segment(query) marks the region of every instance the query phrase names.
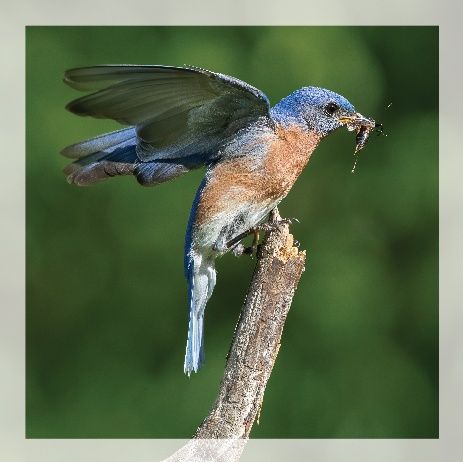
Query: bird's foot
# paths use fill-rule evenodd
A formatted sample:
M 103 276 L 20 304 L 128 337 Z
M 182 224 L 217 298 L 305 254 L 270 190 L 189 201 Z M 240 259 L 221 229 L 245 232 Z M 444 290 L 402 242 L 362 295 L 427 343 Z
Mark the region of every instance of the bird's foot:
M 300 222 L 297 218 L 288 219 L 290 218 L 282 219 L 283 218 L 274 219 L 271 216 L 269 221 L 260 225 L 256 226 L 228 241 L 223 247 L 227 249 L 232 249 L 233 254 L 238 257 L 244 254 L 253 255 L 257 254 L 259 237 L 259 232 L 269 232 L 274 231 L 283 225 L 292 225 L 293 222 Z M 253 234 L 254 236 L 251 246 L 245 247 L 240 241 L 249 235 Z
M 257 228 L 253 228 L 247 233 L 243 233 L 244 235 L 237 237 L 243 238 L 250 234 L 254 234 L 254 237 L 251 246 L 246 247 L 240 242 L 233 247 L 232 251 L 234 255 L 238 257 L 244 254 L 252 256 L 257 254 L 259 237 L 259 231 Z

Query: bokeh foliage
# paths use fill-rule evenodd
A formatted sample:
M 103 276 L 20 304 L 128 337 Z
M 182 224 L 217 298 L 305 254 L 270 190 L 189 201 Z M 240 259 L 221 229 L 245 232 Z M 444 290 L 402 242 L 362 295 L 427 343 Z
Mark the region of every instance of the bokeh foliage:
M 295 236 L 308 251 L 308 264 L 290 311 L 277 364 L 268 386 L 260 421 L 253 431 L 253 437 L 436 437 L 438 433 L 438 28 L 428 27 L 28 27 L 27 34 L 27 437 L 189 437 L 206 414 L 215 398 L 232 334 L 254 262 L 246 257 L 236 259 L 228 254 L 218 262 L 218 284 L 208 307 L 206 319 L 206 366 L 188 380 L 181 371 L 187 331 L 186 290 L 182 265 L 184 232 L 192 199 L 204 171 L 198 171 L 153 189 L 141 188 L 132 178 L 118 178 L 86 189 L 67 185 L 61 172 L 66 160 L 57 154 L 66 145 L 118 127 L 114 122 L 75 117 L 64 111 L 64 104 L 79 95 L 61 82 L 65 68 L 108 63 L 194 65 L 237 76 L 265 91 L 273 104 L 300 86 L 319 85 L 344 94 L 361 112 L 383 121 L 388 137 L 373 137 L 360 158 L 356 174 L 352 174 L 354 136 L 343 129 L 324 141 L 280 209 L 283 216 L 298 217 L 302 223 L 292 226 Z

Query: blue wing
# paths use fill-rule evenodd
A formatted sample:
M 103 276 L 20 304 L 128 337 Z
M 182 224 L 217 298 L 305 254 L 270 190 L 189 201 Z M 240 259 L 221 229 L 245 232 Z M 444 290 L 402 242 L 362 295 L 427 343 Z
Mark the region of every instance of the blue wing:
M 113 158 L 119 142 L 124 149 L 124 163 L 128 160 L 135 164 L 153 163 L 180 166 L 181 174 L 189 169 L 208 164 L 216 158 L 220 145 L 238 131 L 261 117 L 269 118 L 270 104 L 264 93 L 248 84 L 232 77 L 198 68 L 190 67 L 111 65 L 72 69 L 65 73 L 64 81 L 73 88 L 84 91 L 97 90 L 66 105 L 68 110 L 78 115 L 112 119 L 129 126 L 134 130 L 120 131 L 65 148 L 62 153 L 68 157 L 81 159 L 87 156 L 110 162 L 106 156 L 108 149 Z M 154 170 L 142 164 L 134 173 Z M 83 164 L 89 170 L 89 163 L 77 160 L 78 167 Z M 133 149 L 127 154 L 129 144 Z M 131 169 L 122 169 L 125 173 Z

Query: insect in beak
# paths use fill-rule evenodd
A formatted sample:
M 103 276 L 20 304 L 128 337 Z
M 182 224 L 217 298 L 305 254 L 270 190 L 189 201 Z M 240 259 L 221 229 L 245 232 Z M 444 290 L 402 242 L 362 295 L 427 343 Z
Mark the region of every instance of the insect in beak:
M 374 130 L 379 134 L 377 135 L 383 134 L 383 125 L 374 121 L 374 120 L 366 117 L 359 113 L 356 113 L 352 115 L 339 117 L 340 123 L 346 126 L 349 131 L 356 131 L 356 145 L 354 154 L 357 155 L 360 150 L 364 148 L 369 138 L 371 131 Z M 356 156 L 352 170 L 354 174 L 357 163 L 358 157 Z
M 345 125 L 349 131 L 356 131 L 356 143 L 355 154 L 357 154 L 360 150 L 364 148 L 368 140 L 370 133 L 373 129 L 381 127 L 382 131 L 382 124 L 378 124 L 372 119 L 366 117 L 359 113 L 355 113 L 355 114 L 347 116 L 341 116 L 339 119 L 340 122 Z

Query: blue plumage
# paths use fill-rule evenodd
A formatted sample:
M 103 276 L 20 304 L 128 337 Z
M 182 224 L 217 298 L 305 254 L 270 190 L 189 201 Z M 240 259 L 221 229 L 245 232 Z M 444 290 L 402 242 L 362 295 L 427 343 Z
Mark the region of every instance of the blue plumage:
M 198 188 L 192 205 L 187 227 L 185 238 L 184 255 L 184 270 L 187 281 L 188 306 L 188 328 L 187 343 L 184 362 L 184 372 L 188 375 L 199 370 L 204 361 L 204 333 L 203 329 L 204 321 L 204 313 L 205 303 L 202 311 L 195 305 L 198 298 L 198 284 L 195 285 L 195 275 L 199 273 L 198 261 L 195 257 L 193 245 L 193 232 L 196 216 L 196 212 L 206 180 L 203 180 Z M 212 293 L 213 287 L 208 292 Z
M 266 95 L 256 88 L 233 77 L 193 67 L 145 66 L 116 65 L 73 69 L 65 73 L 64 81 L 75 89 L 94 92 L 69 103 L 67 109 L 78 115 L 113 119 L 129 127 L 66 147 L 62 154 L 76 160 L 64 169 L 70 183 L 85 185 L 117 175 L 134 175 L 141 185 L 151 186 L 169 180 L 204 165 L 208 170 L 194 198 L 185 241 L 185 273 L 188 283 L 188 335 L 184 366 L 185 373 L 197 372 L 204 361 L 204 312 L 216 282 L 215 259 L 230 250 L 238 251 L 240 244 L 229 245 L 230 241 L 263 222 L 274 207 L 286 196 L 321 139 L 344 124 L 365 134 L 375 123 L 358 114 L 348 100 L 332 91 L 315 87 L 304 87 L 294 92 L 271 109 Z

